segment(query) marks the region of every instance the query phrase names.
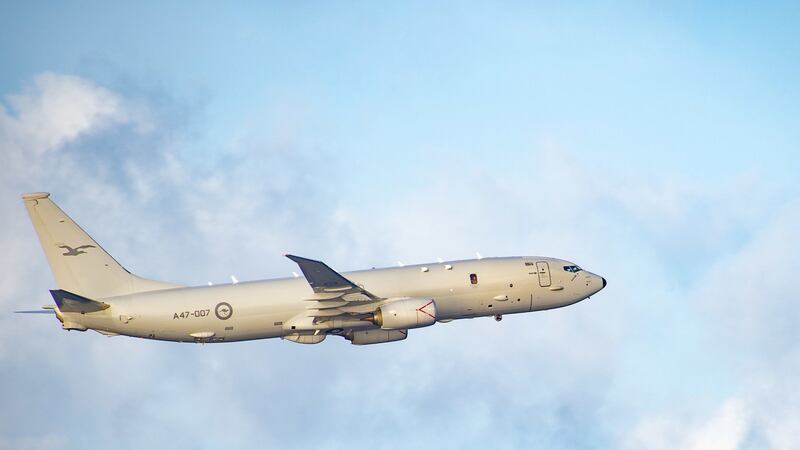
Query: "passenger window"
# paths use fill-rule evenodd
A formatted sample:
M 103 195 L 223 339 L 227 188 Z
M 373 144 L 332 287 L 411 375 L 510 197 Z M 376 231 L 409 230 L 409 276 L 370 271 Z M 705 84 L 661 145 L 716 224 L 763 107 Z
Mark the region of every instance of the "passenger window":
M 470 274 L 470 280 L 471 284 L 475 285 L 479 283 L 478 282 L 477 276 L 475 273 L 471 273 L 473 274 Z

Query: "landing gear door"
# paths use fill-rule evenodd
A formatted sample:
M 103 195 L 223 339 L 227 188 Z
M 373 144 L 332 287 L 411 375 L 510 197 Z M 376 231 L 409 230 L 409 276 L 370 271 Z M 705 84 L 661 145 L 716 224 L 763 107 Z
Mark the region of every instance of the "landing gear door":
M 535 263 L 536 265 L 538 274 L 539 282 L 540 287 L 549 287 L 551 284 L 551 278 L 549 268 L 549 264 L 545 261 L 540 261 Z

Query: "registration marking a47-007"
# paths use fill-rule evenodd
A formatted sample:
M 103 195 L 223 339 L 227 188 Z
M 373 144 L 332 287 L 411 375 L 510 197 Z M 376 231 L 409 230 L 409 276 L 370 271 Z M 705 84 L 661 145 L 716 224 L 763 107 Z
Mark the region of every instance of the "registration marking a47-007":
M 173 316 L 173 320 L 175 319 L 196 318 L 205 317 L 210 314 L 210 309 L 203 309 L 205 310 L 183 311 L 179 313 L 177 311 Z

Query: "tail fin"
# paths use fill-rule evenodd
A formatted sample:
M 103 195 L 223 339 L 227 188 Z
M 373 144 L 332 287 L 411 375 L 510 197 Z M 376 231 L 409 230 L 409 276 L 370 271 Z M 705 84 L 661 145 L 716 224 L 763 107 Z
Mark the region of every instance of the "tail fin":
M 48 193 L 29 193 L 23 195 L 24 202 L 59 288 L 90 299 L 98 299 L 139 292 L 178 287 L 177 285 L 142 279 L 130 273 L 115 260 L 51 200 Z

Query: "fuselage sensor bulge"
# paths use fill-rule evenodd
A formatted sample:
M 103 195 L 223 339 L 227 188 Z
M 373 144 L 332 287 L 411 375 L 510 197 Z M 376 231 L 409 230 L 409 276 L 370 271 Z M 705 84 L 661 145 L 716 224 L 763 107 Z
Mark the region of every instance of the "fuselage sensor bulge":
M 410 330 L 459 319 L 494 316 L 497 321 L 505 314 L 534 312 L 567 306 L 588 298 L 606 287 L 606 280 L 568 261 L 545 257 L 505 257 L 450 261 L 339 273 L 320 261 L 293 255 L 284 255 L 298 265 L 303 276 L 257 281 L 190 287 L 141 278 L 126 270 L 52 201 L 48 193 L 23 194 L 23 200 L 59 288 L 50 291 L 54 302 L 34 312 L 54 314 L 65 330 L 93 330 L 108 336 L 120 335 L 167 341 L 209 343 L 278 338 L 305 344 L 321 343 L 328 335 L 342 336 L 356 346 L 404 340 Z

